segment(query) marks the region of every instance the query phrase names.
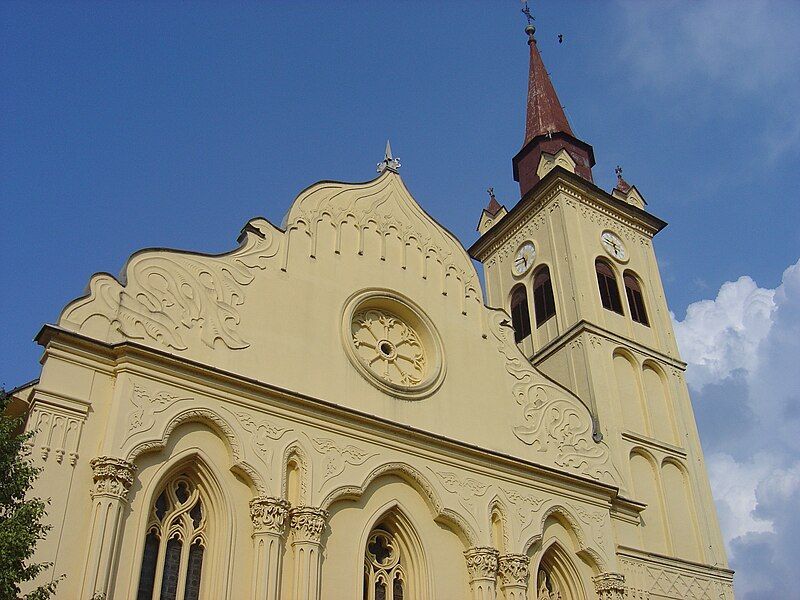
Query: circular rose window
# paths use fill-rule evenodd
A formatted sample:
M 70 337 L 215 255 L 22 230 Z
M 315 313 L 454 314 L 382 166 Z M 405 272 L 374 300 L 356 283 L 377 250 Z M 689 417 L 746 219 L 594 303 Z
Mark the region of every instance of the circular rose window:
M 430 320 L 409 300 L 389 291 L 365 291 L 348 300 L 343 319 L 343 332 L 347 354 L 358 370 L 374 385 L 386 393 L 408 399 L 414 399 L 427 396 L 438 388 L 445 375 L 441 355 L 441 342 Z

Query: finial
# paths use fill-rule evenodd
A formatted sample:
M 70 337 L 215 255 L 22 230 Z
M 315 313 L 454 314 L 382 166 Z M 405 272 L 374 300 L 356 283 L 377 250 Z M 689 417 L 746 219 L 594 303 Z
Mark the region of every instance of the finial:
M 389 140 L 387 140 L 384 159 L 377 165 L 377 172 L 382 173 L 387 170 L 397 173 L 401 165 L 399 158 L 393 158 Z
M 617 165 L 615 169 L 615 173 L 616 173 L 618 179 L 622 179 L 622 175 L 623 171 L 622 167 L 619 165 Z
M 535 26 L 531 23 L 536 19 L 531 13 L 527 0 L 523 0 L 523 7 L 521 11 L 525 16 L 527 21 L 527 26 L 525 27 L 525 31 L 528 36 L 529 43 L 535 42 L 534 33 L 535 35 Z
M 491 200 L 496 200 L 495 196 L 494 189 L 493 187 L 489 187 L 487 190 L 488 195 L 489 193 L 490 199 Z

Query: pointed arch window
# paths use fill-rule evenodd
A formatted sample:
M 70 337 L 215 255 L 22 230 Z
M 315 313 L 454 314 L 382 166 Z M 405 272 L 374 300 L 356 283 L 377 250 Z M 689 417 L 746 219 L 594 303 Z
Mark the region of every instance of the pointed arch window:
M 642 290 L 637 277 L 631 271 L 626 271 L 623 278 L 630 313 L 633 320 L 644 325 L 649 326 Z
M 137 600 L 199 600 L 203 561 L 206 545 L 207 520 L 201 492 L 196 482 L 186 474 L 181 474 L 171 480 L 160 493 L 150 509 L 137 596 Z
M 613 270 L 608 263 L 602 260 L 598 259 L 595 263 L 597 278 L 602 304 L 605 309 L 615 312 L 621 315 L 624 315 L 616 278 Z
M 552 284 L 549 269 L 545 264 L 534 272 L 533 281 L 533 289 L 535 320 L 538 327 L 555 315 L 556 311 Z
M 520 342 L 531 334 L 531 326 L 526 289 L 524 285 L 520 284 L 512 290 L 510 306 L 511 310 L 512 324 L 514 331 L 514 338 L 516 343 Z
M 370 534 L 366 547 L 364 562 L 363 600 L 404 600 L 407 584 L 407 579 L 405 567 L 406 557 L 402 555 L 401 545 L 392 533 L 386 528 L 379 526 Z

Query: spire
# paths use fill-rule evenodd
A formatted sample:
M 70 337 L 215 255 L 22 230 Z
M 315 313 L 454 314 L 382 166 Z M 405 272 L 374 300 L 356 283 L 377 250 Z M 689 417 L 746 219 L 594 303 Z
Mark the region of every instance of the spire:
M 487 189 L 487 193 L 489 194 L 490 200 L 487 206 L 484 210 L 490 214 L 490 215 L 495 216 L 502 208 L 495 196 L 494 190 L 493 186 Z
M 623 171 L 621 166 L 617 165 L 615 169 L 615 173 L 617 177 L 617 183 L 615 189 L 625 194 L 631 189 L 631 186 L 624 180 L 622 175 Z
M 561 132 L 573 135 L 571 128 L 548 73 L 541 58 L 534 35 L 535 27 L 530 23 L 525 30 L 528 35 L 528 42 L 530 53 L 525 140 L 524 145 L 538 136 Z
M 519 183 L 522 197 L 527 193 L 540 181 L 540 164 L 545 154 L 548 161 L 561 151 L 566 151 L 574 164 L 574 169 L 570 166 L 569 170 L 589 181 L 593 181 L 591 170 L 595 163 L 592 146 L 575 137 L 541 57 L 535 37 L 534 18 L 531 14 L 526 2 L 523 11 L 528 21 L 525 31 L 527 35 L 530 55 L 525 135 L 523 147 L 513 159 L 514 177 Z
M 393 158 L 392 152 L 389 140 L 387 139 L 384 158 L 377 166 L 377 172 L 381 174 L 387 170 L 397 173 L 401 165 L 399 158 Z

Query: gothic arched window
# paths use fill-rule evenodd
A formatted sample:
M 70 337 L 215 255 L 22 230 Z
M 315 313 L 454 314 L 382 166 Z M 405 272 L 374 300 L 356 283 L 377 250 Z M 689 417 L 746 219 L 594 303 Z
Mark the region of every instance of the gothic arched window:
M 185 474 L 181 474 L 171 480 L 160 493 L 150 509 L 137 596 L 137 600 L 199 600 L 203 557 L 206 545 L 206 513 L 200 490 L 195 481 Z
M 595 264 L 599 290 L 603 307 L 619 314 L 624 314 L 622 306 L 615 274 L 611 267 L 605 261 L 598 259 Z
M 533 290 L 535 318 L 537 327 L 541 326 L 545 322 L 556 314 L 555 304 L 552 283 L 548 267 L 543 265 L 534 273 L 533 280 Z
M 512 321 L 515 342 L 518 343 L 531 334 L 531 327 L 527 296 L 526 290 L 524 285 L 520 284 L 512 291 L 510 304 Z
M 406 571 L 404 565 L 407 557 L 402 556 L 401 545 L 391 532 L 379 526 L 369 536 L 365 552 L 364 565 L 363 600 L 404 600 L 407 583 Z
M 647 326 L 649 326 L 649 322 L 647 317 L 642 290 L 637 277 L 627 270 L 623 277 L 631 318 L 635 321 Z

